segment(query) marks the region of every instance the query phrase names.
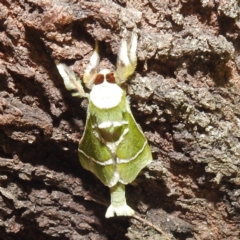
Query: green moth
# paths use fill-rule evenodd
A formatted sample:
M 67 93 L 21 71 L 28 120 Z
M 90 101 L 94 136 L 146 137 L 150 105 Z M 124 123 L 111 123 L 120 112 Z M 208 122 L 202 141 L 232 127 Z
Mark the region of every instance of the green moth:
M 65 85 L 68 90 L 78 90 L 73 95 L 79 95 L 83 97 L 88 97 L 89 101 L 85 131 L 80 141 L 78 150 L 80 163 L 86 169 L 92 172 L 100 179 L 102 183 L 110 188 L 111 198 L 111 203 L 107 210 L 105 217 L 107 218 L 117 216 L 133 216 L 134 210 L 127 205 L 125 195 L 125 185 L 133 181 L 144 167 L 151 162 L 152 158 L 151 150 L 143 133 L 133 116 L 131 111 L 126 93 L 121 87 L 134 72 L 136 67 L 137 61 L 136 53 L 137 47 L 137 34 L 133 31 L 129 45 L 126 38 L 126 31 L 125 35 L 122 39 L 115 72 L 106 69 L 98 70 L 100 58 L 98 51 L 98 43 L 96 42 L 95 50 L 85 71 L 83 79 L 85 86 L 91 90 L 89 94 L 85 94 L 80 80 L 78 80 L 72 70 L 64 64 L 56 63 L 58 69 L 60 74 L 63 78 Z

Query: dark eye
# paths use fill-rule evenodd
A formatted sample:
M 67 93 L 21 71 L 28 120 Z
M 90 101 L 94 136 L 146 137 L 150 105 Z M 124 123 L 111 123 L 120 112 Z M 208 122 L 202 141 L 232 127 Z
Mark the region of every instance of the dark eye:
M 95 83 L 94 81 L 95 85 L 97 85 L 103 83 L 104 79 L 104 75 L 102 74 L 98 74 L 95 79 Z
M 113 73 L 108 73 L 110 74 L 106 74 L 106 78 L 107 82 L 112 83 L 116 83 L 115 78 Z

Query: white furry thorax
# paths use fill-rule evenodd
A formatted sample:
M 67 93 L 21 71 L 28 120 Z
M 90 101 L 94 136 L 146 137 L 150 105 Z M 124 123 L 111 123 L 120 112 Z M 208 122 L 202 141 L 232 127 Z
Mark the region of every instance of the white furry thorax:
M 101 109 L 107 109 L 112 108 L 118 105 L 122 99 L 123 91 L 116 83 L 108 83 L 104 78 L 104 82 L 100 84 L 96 85 L 94 85 L 90 93 L 90 101 L 97 107 Z M 108 69 L 104 69 L 100 71 L 100 74 L 103 74 L 105 78 L 105 74 L 109 73 L 110 72 Z

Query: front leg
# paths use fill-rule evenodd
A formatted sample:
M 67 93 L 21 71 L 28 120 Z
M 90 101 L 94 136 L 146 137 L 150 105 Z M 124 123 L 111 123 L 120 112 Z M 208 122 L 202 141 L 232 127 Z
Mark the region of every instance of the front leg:
M 93 53 L 90 59 L 90 61 L 84 73 L 83 80 L 84 83 L 90 90 L 95 80 L 95 78 L 97 75 L 99 68 L 98 70 L 100 60 L 99 51 L 98 41 L 96 39 L 95 42 L 95 48 Z
M 67 90 L 72 91 L 72 96 L 74 97 L 78 96 L 79 97 L 88 97 L 88 96 L 87 92 L 86 94 L 82 86 L 81 81 L 80 79 L 76 78 L 75 74 L 72 69 L 65 64 L 61 63 L 60 63 L 57 61 L 55 61 L 56 66 L 62 78 L 63 78 L 64 84 Z
M 126 38 L 126 32 L 125 30 L 124 35 L 125 35 L 122 40 L 121 43 L 118 56 L 116 74 L 117 72 L 117 83 L 120 85 L 127 81 L 130 76 L 134 73 L 137 63 L 137 58 L 136 54 L 137 48 L 137 39 L 138 37 L 136 31 L 133 31 L 131 37 L 129 45 L 128 44 Z
M 88 95 L 84 90 L 80 79 L 76 78 L 75 74 L 74 74 L 73 70 L 66 65 L 57 61 L 55 61 L 58 70 L 64 81 L 64 84 L 67 90 L 72 91 L 73 91 L 72 96 L 88 97 Z M 97 75 L 98 71 L 99 61 L 100 61 L 99 52 L 98 42 L 96 39 L 95 44 L 95 48 L 90 60 L 89 64 L 88 64 L 83 76 L 83 81 L 86 87 L 90 89 L 91 89 Z

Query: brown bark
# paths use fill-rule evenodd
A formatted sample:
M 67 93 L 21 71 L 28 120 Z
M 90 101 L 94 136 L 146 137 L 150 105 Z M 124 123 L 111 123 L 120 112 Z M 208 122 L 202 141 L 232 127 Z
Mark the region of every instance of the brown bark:
M 132 218 L 104 218 L 106 207 L 98 203 L 109 201 L 109 191 L 95 177 L 80 166 L 77 155 L 77 146 L 84 129 L 87 102 L 81 99 L 74 99 L 65 88 L 54 64 L 56 59 L 72 66 L 80 78 L 92 52 L 95 39 L 99 40 L 103 66 L 114 68 L 122 30 L 125 27 L 130 32 L 136 25 L 139 30 L 138 65 L 135 75 L 129 83 L 128 90 L 134 115 L 149 141 L 155 160 L 141 173 L 133 184 L 127 186 L 127 201 L 141 216 L 162 229 L 174 239 L 236 239 L 240 237 L 239 217 L 240 209 L 240 129 L 240 76 L 240 3 L 236 0 L 226 1 L 220 0 L 162 1 L 142 0 L 125 1 L 23 0 L 0 0 L 0 180 L 0 239 L 106 239 L 166 239 L 152 228 Z

